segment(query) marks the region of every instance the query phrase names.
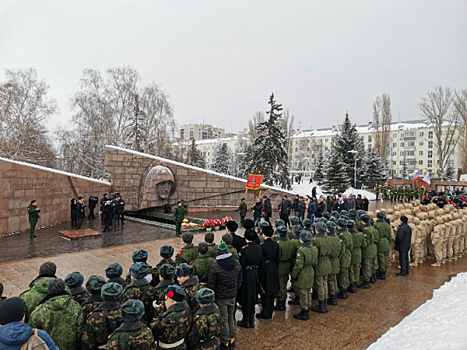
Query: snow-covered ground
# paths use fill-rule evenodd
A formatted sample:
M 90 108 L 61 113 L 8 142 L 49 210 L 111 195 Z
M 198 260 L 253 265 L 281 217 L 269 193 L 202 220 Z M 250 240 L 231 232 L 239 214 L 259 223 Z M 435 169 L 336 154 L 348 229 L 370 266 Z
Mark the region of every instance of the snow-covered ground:
M 315 183 L 309 183 L 309 179 L 306 179 L 306 180 L 299 185 L 300 184 L 294 183 L 292 186 L 292 192 L 297 193 L 301 195 L 311 195 L 312 188 L 315 186 L 317 187 L 317 194 L 319 195 L 323 194 L 323 193 L 320 186 Z M 352 188 L 350 188 L 343 194 L 347 196 L 350 194 L 360 194 L 363 196 L 361 197 L 365 196 L 370 200 L 375 200 L 377 196 L 373 193 L 365 190 L 361 190 Z
M 389 350 L 393 349 L 398 350 L 403 349 L 407 350 L 450 349 L 467 349 L 467 335 L 466 331 L 467 317 L 467 272 L 459 274 L 449 282 L 447 282 L 438 289 L 434 291 L 432 299 L 426 302 L 401 321 L 398 325 L 390 329 L 376 342 L 369 347 L 368 350 Z

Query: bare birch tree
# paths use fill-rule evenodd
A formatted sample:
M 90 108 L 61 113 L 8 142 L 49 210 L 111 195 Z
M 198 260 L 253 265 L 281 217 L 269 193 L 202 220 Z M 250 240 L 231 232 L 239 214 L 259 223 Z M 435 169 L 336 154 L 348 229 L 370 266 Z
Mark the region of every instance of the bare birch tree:
M 384 94 L 380 97 L 378 96 L 373 104 L 373 113 L 374 141 L 374 148 L 384 162 L 388 159 L 388 152 L 390 132 L 391 122 L 392 121 L 391 104 L 390 96 L 388 94 Z
M 265 121 L 265 116 L 264 112 L 260 111 L 257 111 L 252 117 L 248 124 L 249 126 L 249 137 L 252 142 L 259 136 L 259 134 L 257 130 L 257 126 L 261 123 Z
M 463 173 L 467 173 L 467 90 L 461 90 L 459 91 L 455 91 L 455 95 L 453 101 L 454 106 L 455 110 L 458 115 L 459 119 L 459 126 L 460 138 L 459 140 L 462 153 L 462 158 L 461 156 L 462 161 L 461 165 Z

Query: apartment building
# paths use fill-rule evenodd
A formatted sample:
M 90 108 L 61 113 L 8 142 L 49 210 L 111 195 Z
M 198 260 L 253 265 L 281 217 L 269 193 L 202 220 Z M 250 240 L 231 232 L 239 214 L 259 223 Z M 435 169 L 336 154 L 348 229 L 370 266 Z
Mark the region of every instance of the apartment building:
M 191 139 L 198 140 L 203 140 L 221 138 L 225 137 L 225 129 L 213 127 L 212 125 L 200 124 L 190 124 L 186 125 L 182 125 L 180 128 L 180 136 L 181 140 L 188 141 L 193 140 Z

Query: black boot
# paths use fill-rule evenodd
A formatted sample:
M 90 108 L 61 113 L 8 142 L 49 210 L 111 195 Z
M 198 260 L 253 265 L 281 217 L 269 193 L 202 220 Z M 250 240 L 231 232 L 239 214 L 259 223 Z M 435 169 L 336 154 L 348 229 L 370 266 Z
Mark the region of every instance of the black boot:
M 380 275 L 376 277 L 379 279 L 384 280 L 386 279 L 386 271 L 381 271 L 379 274 Z
M 293 292 L 293 287 L 289 287 L 287 290 L 287 292 L 290 292 L 288 293 Z
M 250 328 L 250 315 L 245 315 L 247 314 L 243 313 L 243 318 L 242 320 L 237 322 L 237 325 L 240 327 L 246 328 Z
M 325 302 L 323 301 L 319 301 L 319 304 L 311 308 L 312 311 L 320 313 L 326 313 L 325 304 Z
M 274 305 L 274 310 L 280 311 L 284 311 L 286 310 L 285 301 L 285 300 L 283 301 L 277 301 L 275 307 Z
M 376 276 L 375 274 L 372 274 L 370 278 L 370 283 L 375 283 L 377 281 Z
M 347 299 L 345 289 L 342 289 L 342 291 L 341 289 L 337 295 L 337 298 L 340 299 Z
M 254 328 L 255 326 L 255 314 L 253 313 L 254 314 L 250 314 L 249 317 L 250 324 L 250 328 Z
M 328 299 L 328 305 L 336 306 L 338 305 L 337 300 L 337 295 L 330 295 L 330 299 Z
M 299 297 L 296 295 L 294 299 L 290 300 L 289 300 L 288 304 L 291 305 L 300 305 Z
M 308 310 L 304 310 L 302 309 L 299 314 L 294 315 L 293 317 L 296 319 L 304 321 L 309 320 L 309 312 Z
M 316 289 L 314 288 L 313 287 L 312 294 L 312 299 L 314 300 L 318 300 L 318 294 Z
M 228 350 L 230 349 L 230 345 L 228 342 L 227 344 L 221 343 L 220 346 L 220 348 L 218 349 L 223 350 Z
M 352 293 L 356 293 L 357 291 L 357 286 L 356 286 L 357 284 L 356 283 L 352 283 L 347 289 L 347 292 Z
M 357 286 L 358 288 L 365 289 L 370 289 L 370 284 L 369 282 L 365 282 Z
M 325 311 L 325 313 L 328 313 L 329 309 L 328 311 L 328 302 L 326 298 L 323 302 Z

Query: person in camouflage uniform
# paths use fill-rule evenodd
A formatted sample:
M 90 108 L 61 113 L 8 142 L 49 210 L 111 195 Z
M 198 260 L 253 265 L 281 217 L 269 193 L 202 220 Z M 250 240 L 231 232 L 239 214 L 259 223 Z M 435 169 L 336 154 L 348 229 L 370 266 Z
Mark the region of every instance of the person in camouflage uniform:
M 360 275 L 360 271 L 362 259 L 362 249 L 367 246 L 367 242 L 364 238 L 363 233 L 357 230 L 355 226 L 355 221 L 349 220 L 347 223 L 347 227 L 352 236 L 352 245 L 351 256 L 352 254 L 351 264 L 349 270 L 349 275 L 350 285 L 347 291 L 351 293 L 357 293 L 357 285 Z
M 180 286 L 172 285 L 166 288 L 166 297 L 165 306 L 167 310 L 159 321 L 155 325 L 152 329 L 154 337 L 158 344 L 157 349 L 165 349 L 169 348 L 175 350 L 187 350 L 186 337 L 188 336 L 192 321 L 192 312 L 187 302 L 185 301 L 186 295 L 185 291 Z
M 102 348 L 105 346 L 110 335 L 122 324 L 121 311 L 121 305 L 119 301 L 123 291 L 122 285 L 114 282 L 104 284 L 101 291 L 102 302 L 88 317 L 85 322 L 81 342 L 82 346 L 82 350 L 92 350 Z
M 86 290 L 82 285 L 84 281 L 84 279 L 83 275 L 79 272 L 72 272 L 71 274 L 67 275 L 67 276 L 64 281 L 68 288 L 70 288 L 71 294 L 74 300 L 80 304 L 84 303 L 89 296 L 89 294 Z
M 362 251 L 363 262 L 362 271 L 364 280 L 363 284 L 358 285 L 359 288 L 368 289 L 370 288 L 370 281 L 373 274 L 373 268 L 374 260 L 377 255 L 377 249 L 375 237 L 374 230 L 370 223 L 371 219 L 368 215 L 365 214 L 360 217 L 365 224 L 363 234 L 367 244 Z
M 239 260 L 239 258 L 238 254 L 236 250 L 232 245 L 233 241 L 233 237 L 232 234 L 228 233 L 225 233 L 222 237 L 222 242 L 225 242 L 227 246 L 229 251 L 236 260 Z
M 203 288 L 196 293 L 196 299 L 200 306 L 200 308 L 194 315 L 190 333 L 187 340 L 189 350 L 217 350 L 220 346 L 221 316 L 220 310 L 214 302 L 215 298 L 215 294 L 214 291 L 208 288 Z
M 300 240 L 300 235 L 303 229 L 302 228 L 299 224 L 293 224 L 294 222 L 297 223 L 298 217 L 293 216 L 295 217 L 290 217 L 293 219 L 292 222 L 293 225 L 292 230 L 293 235 L 290 239 L 292 243 L 293 241 L 294 247 L 294 251 L 292 256 L 295 257 L 296 251 L 301 243 Z M 299 297 L 297 293 L 295 293 L 295 298 L 291 300 L 289 300 L 288 304 L 291 305 L 300 305 Z M 288 292 L 295 292 L 294 287 L 293 280 L 291 280 L 291 286 Z M 291 267 L 292 269 L 292 264 Z
M 217 246 L 214 242 L 214 233 L 212 232 L 207 232 L 204 237 L 205 242 L 208 244 L 208 254 L 211 258 L 215 259 L 217 256 Z
M 364 210 L 359 210 L 357 211 L 356 228 L 359 232 L 363 232 L 364 224 L 361 219 L 361 216 L 366 214 Z
M 80 347 L 81 338 L 83 327 L 84 319 L 81 307 L 77 302 L 73 300 L 70 294 L 66 290 L 66 286 L 63 280 L 59 279 L 54 279 L 49 283 L 47 296 L 42 300 L 40 305 L 33 311 L 28 322 L 31 327 L 41 329 L 45 331 L 49 334 L 60 349 L 73 350 L 78 350 Z
M 85 319 L 99 306 L 102 301 L 101 294 L 101 290 L 104 284 L 106 283 L 104 278 L 96 275 L 92 275 L 88 280 L 86 284 L 86 289 L 90 295 L 89 296 L 84 303 L 80 304 L 83 310 L 83 314 Z
M 175 268 L 176 266 L 175 262 L 172 258 L 174 253 L 174 248 L 171 246 L 165 245 L 160 248 L 160 256 L 163 258 L 157 264 L 153 270 L 153 279 L 150 284 L 154 286 L 158 285 L 160 281 L 158 273 L 161 266 L 165 264 L 167 264 L 171 265 Z
M 340 263 L 339 256 L 341 248 L 341 243 L 339 238 L 336 233 L 337 226 L 334 222 L 330 220 L 327 224 L 328 229 L 328 233 L 329 255 L 331 262 L 332 268 L 331 272 L 328 276 L 328 287 L 329 295 L 328 304 L 335 306 L 337 305 L 337 296 L 338 290 L 337 279 L 340 269 Z
M 314 283 L 314 268 L 318 262 L 318 249 L 312 245 L 312 234 L 304 229 L 300 235 L 300 241 L 301 243 L 296 252 L 296 257 L 294 266 L 291 272 L 291 277 L 294 282 L 294 287 L 297 294 L 299 295 L 301 310 L 299 314 L 294 315 L 294 318 L 300 320 L 309 320 L 309 310 L 311 307 L 312 300 L 311 293 L 311 289 Z
M 176 271 L 177 280 L 180 286 L 185 292 L 186 296 L 186 300 L 190 307 L 193 313 L 196 312 L 199 306 L 196 300 L 196 292 L 202 288 L 203 288 L 199 283 L 198 275 L 193 275 L 193 267 L 185 263 L 180 264 L 182 265 L 177 266 Z
M 337 296 L 340 299 L 344 299 L 344 300 L 348 298 L 347 289 L 349 286 L 349 270 L 351 263 L 352 258 L 351 251 L 353 247 L 353 239 L 352 234 L 348 232 L 347 225 L 347 220 L 342 217 L 337 220 L 338 232 L 338 236 L 340 240 L 341 244 L 341 248 L 339 256 L 340 265 L 340 269 L 338 277 L 338 282 L 339 292 Z
M 330 257 L 330 252 L 329 239 L 327 235 L 327 225 L 323 222 L 318 222 L 314 225 L 317 232 L 312 242 L 318 251 L 318 262 L 315 268 L 315 282 L 313 287 L 317 292 L 317 296 L 319 304 L 311 309 L 313 312 L 324 313 L 328 312 L 327 306 L 328 286 L 328 277 L 332 271 L 332 265 Z
M 189 232 L 187 232 L 182 235 L 182 239 L 185 244 L 185 247 L 179 251 L 176 257 L 175 261 L 177 266 L 178 266 L 183 263 L 190 264 L 198 257 L 198 252 L 196 248 L 192 243 L 193 239 L 193 234 Z
M 124 290 L 120 301 L 122 305 L 127 301 L 131 299 L 137 299 L 143 302 L 145 309 L 145 313 L 141 321 L 149 326 L 150 322 L 151 322 L 154 311 L 152 298 L 153 298 L 154 289 L 145 278 L 148 273 L 148 268 L 146 264 L 142 262 L 138 262 L 133 264 L 130 270 L 132 281 Z
M 382 280 L 386 279 L 386 271 L 388 266 L 389 260 L 389 251 L 391 236 L 391 228 L 389 224 L 385 220 L 386 216 L 385 213 L 380 211 L 376 215 L 378 219 L 376 223 L 375 222 L 375 227 L 379 234 L 379 239 L 377 243 L 378 253 L 378 258 L 379 268 L 377 272 L 377 278 Z
M 207 283 L 209 271 L 210 267 L 215 263 L 215 259 L 210 256 L 208 251 L 210 246 L 205 242 L 201 242 L 198 246 L 199 255 L 192 265 L 193 267 L 193 274 L 198 276 L 199 282 L 203 284 Z M 215 245 L 216 251 L 217 253 L 217 245 Z
M 289 279 L 289 275 L 293 261 L 294 256 L 297 248 L 294 241 L 289 240 L 288 235 L 288 231 L 285 225 L 277 227 L 277 231 L 279 235 L 277 242 L 279 246 L 279 264 L 278 268 L 279 282 L 279 292 L 277 296 L 276 306 L 275 304 L 274 310 L 285 311 L 285 304 L 287 297 L 287 284 Z
M 34 309 L 38 306 L 40 301 L 47 295 L 48 291 L 48 285 L 51 280 L 55 279 L 56 267 L 55 263 L 49 261 L 44 263 L 40 267 L 39 272 L 39 276 L 34 279 L 29 285 L 30 289 L 24 292 L 19 296 L 24 302 L 26 306 L 25 321 L 27 322 Z
M 105 347 L 105 350 L 155 350 L 156 348 L 153 335 L 150 329 L 146 327 L 146 325 L 140 321 L 145 311 L 144 304 L 139 300 L 127 300 L 121 308 L 121 314 L 123 323 L 115 330 L 109 338 Z
M 153 304 L 154 308 L 154 312 L 153 319 L 151 323 L 151 328 L 153 328 L 158 321 L 159 321 L 166 310 L 165 305 L 165 299 L 166 295 L 165 292 L 167 287 L 174 284 L 175 267 L 170 264 L 164 264 L 159 267 L 159 278 L 160 282 L 154 289 Z
M 288 235 L 289 239 L 291 239 L 293 238 L 295 234 L 293 231 L 293 227 L 297 226 L 301 228 L 300 221 L 300 220 L 298 217 L 294 216 L 290 216 L 289 219 L 290 223 L 292 227 L 290 231 L 289 229 Z M 301 231 L 297 233 L 299 235 Z
M 145 276 L 149 283 L 153 282 L 152 281 L 153 275 L 153 268 L 148 264 L 147 263 L 148 255 L 147 251 L 146 251 L 142 249 L 138 249 L 132 253 L 132 258 L 133 264 L 137 263 L 138 262 L 144 263 L 147 267 L 148 268 L 147 277 Z M 126 282 L 128 286 L 132 281 L 131 277 L 131 273 L 129 272 L 126 278 L 125 282 Z
M 374 226 L 374 220 L 371 216 L 370 219 L 370 226 L 373 231 L 375 246 L 376 244 L 376 252 L 377 250 L 377 244 L 379 241 L 379 232 Z M 374 283 L 377 281 L 376 274 L 377 270 L 376 265 L 376 256 L 375 259 L 372 260 L 372 274 L 370 278 L 370 283 Z
M 113 263 L 109 265 L 108 265 L 105 270 L 106 276 L 108 279 L 107 283 L 114 282 L 119 284 L 124 288 L 129 284 L 120 276 L 122 276 L 123 270 L 122 266 L 118 263 Z

